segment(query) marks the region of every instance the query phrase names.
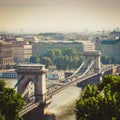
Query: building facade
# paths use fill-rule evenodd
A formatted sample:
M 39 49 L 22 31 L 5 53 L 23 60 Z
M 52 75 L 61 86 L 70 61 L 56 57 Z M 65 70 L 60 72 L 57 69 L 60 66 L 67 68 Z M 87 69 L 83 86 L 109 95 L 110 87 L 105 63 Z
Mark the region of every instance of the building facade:
M 34 56 L 43 54 L 52 49 L 61 49 L 63 50 L 67 48 L 75 48 L 81 53 L 79 54 L 83 54 L 84 51 L 88 51 L 95 50 L 95 44 L 90 41 L 62 41 L 58 40 L 60 41 L 41 41 L 33 44 L 32 47 L 32 55 Z
M 50 80 L 60 80 L 65 78 L 65 76 L 64 72 L 54 71 L 55 72 L 51 71 L 53 72 L 47 72 L 46 74 L 46 78 Z
M 0 78 L 5 78 L 14 79 L 12 78 L 17 79 L 17 73 L 14 71 L 5 71 L 1 72 L 0 70 Z
M 97 43 L 96 44 L 96 49 L 100 50 L 102 54 L 106 55 L 107 56 L 117 64 L 118 63 L 120 63 L 120 39 L 116 39 L 112 40 L 104 40 L 100 41 Z
M 20 42 L 16 41 L 14 43 L 13 41 L 13 46 L 14 58 L 14 62 L 17 63 L 28 62 L 30 58 L 32 55 L 32 45 L 28 44 L 23 43 L 25 42 L 19 41 Z
M 12 43 L 9 43 L 5 41 L 1 40 L 0 41 L 0 68 L 5 68 L 7 64 L 8 65 L 13 65 L 14 64 L 13 59 L 13 50 Z

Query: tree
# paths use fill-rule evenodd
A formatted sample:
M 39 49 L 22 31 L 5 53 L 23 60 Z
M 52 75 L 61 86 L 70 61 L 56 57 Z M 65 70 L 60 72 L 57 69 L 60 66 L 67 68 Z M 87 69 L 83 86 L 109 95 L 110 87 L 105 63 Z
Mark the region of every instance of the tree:
M 64 57 L 64 66 L 65 68 L 63 69 L 68 69 L 69 67 L 69 57 L 70 56 L 66 55 Z
M 74 68 L 78 68 L 79 66 L 80 59 L 78 55 L 74 57 L 73 58 L 73 62 L 74 60 L 73 65 Z
M 111 64 L 111 60 L 108 56 L 104 55 L 101 57 L 101 62 L 104 64 Z
M 6 64 L 6 69 L 12 69 L 12 65 L 8 64 L 7 66 Z
M 31 56 L 30 59 L 30 63 L 36 63 L 36 57 L 35 56 Z
M 53 64 L 50 58 L 48 57 L 42 57 L 41 62 L 41 63 L 46 65 L 47 68 L 48 66 Z
M 76 49 L 74 48 L 67 48 L 63 51 L 63 55 L 73 56 L 78 54 Z
M 55 57 L 62 56 L 62 52 L 61 49 L 54 49 Z
M 78 51 L 74 48 L 68 48 L 64 49 L 60 50 L 62 49 L 52 49 L 48 51 L 43 54 L 42 54 L 40 59 L 42 64 L 45 64 L 47 66 L 53 64 L 57 66 L 57 69 L 60 69 L 58 70 L 62 69 L 64 70 L 69 69 L 78 68 L 81 63 L 81 59 L 82 60 L 80 56 L 79 55 L 79 51 Z M 34 59 L 36 58 L 33 57 L 29 60 L 33 63 L 36 63 Z
M 59 69 L 65 69 L 64 62 L 64 56 L 59 56 L 55 59 L 55 63 L 57 67 L 57 69 L 61 70 Z
M 21 95 L 19 94 L 17 94 L 15 90 L 11 88 L 6 88 L 5 86 L 5 82 L 2 80 L 0 80 L 0 107 L 1 115 L 5 117 L 5 120 L 19 120 L 21 119 L 19 115 L 18 114 L 22 108 L 25 103 Z
M 73 62 L 76 62 L 74 61 L 73 61 L 73 57 L 71 56 L 69 56 L 69 70 L 73 68 Z
M 31 56 L 30 58 L 30 62 L 33 63 L 40 63 L 40 57 L 38 56 Z
M 103 81 L 100 83 L 96 85 L 92 86 L 93 85 L 88 85 L 83 91 L 82 97 L 78 100 L 77 99 L 76 106 L 76 112 L 77 120 L 119 120 L 120 118 L 120 76 L 119 76 L 108 75 L 103 77 Z
M 47 57 L 49 57 L 53 63 L 55 59 L 55 55 L 54 48 L 53 50 L 49 50 L 47 53 Z
M 0 120 L 5 120 L 5 118 L 1 113 L 0 111 Z

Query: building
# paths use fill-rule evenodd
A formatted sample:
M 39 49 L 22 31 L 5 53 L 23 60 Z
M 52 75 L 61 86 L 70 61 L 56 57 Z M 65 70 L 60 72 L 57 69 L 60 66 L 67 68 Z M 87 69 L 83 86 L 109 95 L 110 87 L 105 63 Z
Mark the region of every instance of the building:
M 12 78 L 17 79 L 17 72 L 16 74 L 15 70 L 11 69 L 9 70 L 4 70 L 0 71 L 0 78 L 4 78 L 3 79 L 5 78 L 14 79 Z
M 32 45 L 29 44 L 24 42 L 25 41 L 15 41 L 14 43 L 13 41 L 13 46 L 14 58 L 14 62 L 17 63 L 28 62 L 30 58 L 32 55 Z
M 6 65 L 13 65 L 14 64 L 13 57 L 13 50 L 12 43 L 9 43 L 5 41 L 1 40 L 0 41 L 0 68 L 6 68 Z
M 113 39 L 115 39 L 120 38 L 120 31 L 115 31 L 115 30 L 111 32 L 110 32 L 109 36 Z
M 60 72 L 56 71 L 57 72 L 53 71 L 55 72 L 47 72 L 46 74 L 46 78 L 50 80 L 60 80 L 65 78 L 65 76 L 64 72 Z
M 32 55 L 34 56 L 43 54 L 52 49 L 61 49 L 63 50 L 67 48 L 76 48 L 80 53 L 81 55 L 84 51 L 88 51 L 95 50 L 95 44 L 90 41 L 77 41 L 79 40 L 75 41 L 59 41 L 61 40 L 57 41 L 52 41 L 52 40 L 50 41 L 41 41 L 37 43 L 34 43 L 32 46 Z
M 117 64 L 118 63 L 120 63 L 120 39 L 115 39 L 113 40 L 104 40 L 100 41 L 97 43 L 96 44 L 96 49 L 100 50 L 102 54 L 107 56 Z

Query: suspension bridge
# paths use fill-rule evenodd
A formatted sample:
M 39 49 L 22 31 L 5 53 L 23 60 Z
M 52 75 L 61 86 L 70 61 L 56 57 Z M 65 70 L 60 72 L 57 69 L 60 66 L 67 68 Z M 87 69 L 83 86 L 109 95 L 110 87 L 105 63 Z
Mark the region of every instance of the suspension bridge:
M 28 104 L 27 103 L 19 113 L 20 116 L 24 116 L 22 117 L 26 120 L 31 120 L 39 117 L 43 119 L 44 120 L 46 120 L 45 116 L 47 113 L 47 107 L 52 101 L 52 96 L 56 94 L 59 94 L 59 92 L 73 85 L 75 85 L 83 82 L 87 82 L 86 84 L 93 82 L 94 84 L 96 79 L 96 84 L 100 79 L 101 76 L 105 74 L 112 74 L 113 70 L 113 67 L 108 65 L 107 66 L 103 65 L 100 63 L 100 59 L 101 53 L 98 51 L 85 51 L 83 57 L 84 55 L 84 59 L 83 62 L 79 67 L 72 75 L 65 79 L 57 82 L 55 82 L 50 85 L 46 87 L 45 73 L 47 72 L 44 65 L 28 64 L 25 65 L 23 64 L 18 65 L 17 71 L 18 77 L 18 81 L 16 85 L 14 86 L 17 88 L 17 92 L 23 95 Z M 29 85 L 33 85 L 34 90 L 31 94 Z

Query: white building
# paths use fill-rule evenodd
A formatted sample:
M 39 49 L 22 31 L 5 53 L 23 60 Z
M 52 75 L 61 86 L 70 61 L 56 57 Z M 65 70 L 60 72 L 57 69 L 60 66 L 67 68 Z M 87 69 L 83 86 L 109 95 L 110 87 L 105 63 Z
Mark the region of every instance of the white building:
M 56 71 L 58 72 L 50 72 L 46 73 L 46 78 L 52 80 L 60 80 L 65 78 L 64 72 L 60 72 Z
M 41 41 L 33 44 L 32 47 L 32 55 L 37 56 L 35 55 L 40 55 L 46 52 L 47 51 L 51 50 L 52 49 L 61 49 L 63 50 L 67 48 L 74 48 L 78 50 L 81 54 L 85 51 L 88 51 L 95 50 L 95 44 L 93 42 L 89 41 L 82 41 L 78 40 L 74 41 L 65 41 L 57 40 L 59 41 L 54 40 L 50 40 L 52 41 Z

